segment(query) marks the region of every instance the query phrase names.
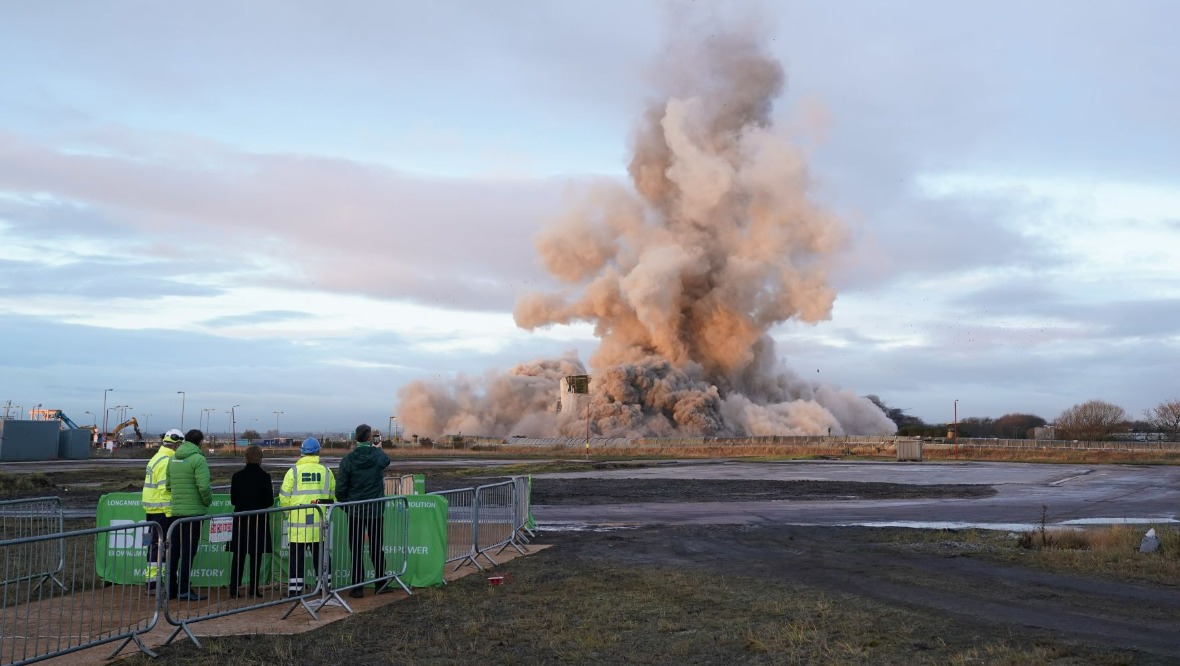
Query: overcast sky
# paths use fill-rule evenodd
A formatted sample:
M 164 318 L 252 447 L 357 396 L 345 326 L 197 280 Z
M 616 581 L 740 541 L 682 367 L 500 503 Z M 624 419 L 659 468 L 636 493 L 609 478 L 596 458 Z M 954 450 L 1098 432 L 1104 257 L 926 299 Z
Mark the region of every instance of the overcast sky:
M 195 428 L 207 413 L 211 431 L 228 431 L 231 405 L 242 429 L 343 430 L 365 420 L 384 431 L 402 385 L 414 379 L 475 375 L 574 350 L 585 360 L 597 344 L 588 325 L 523 332 L 512 321 L 513 304 L 525 290 L 554 288 L 537 258 L 533 237 L 603 178 L 625 182 L 633 132 L 654 93 L 652 70 L 680 14 L 696 5 L 658 2 L 284 2 L 6 2 L 0 10 L 0 391 L 0 405 L 61 408 L 80 423 L 102 422 L 102 406 L 126 405 L 150 433 L 182 425 Z M 737 2 L 711 21 L 756 21 L 787 72 L 787 87 L 773 114 L 809 152 L 814 199 L 841 218 L 851 234 L 831 278 L 838 294 L 829 322 L 781 324 L 772 330 L 785 363 L 801 375 L 882 399 L 934 424 L 958 418 L 1028 412 L 1051 420 L 1067 407 L 1094 398 L 1119 404 L 1132 416 L 1180 394 L 1180 45 L 1180 3 L 1136 2 Z

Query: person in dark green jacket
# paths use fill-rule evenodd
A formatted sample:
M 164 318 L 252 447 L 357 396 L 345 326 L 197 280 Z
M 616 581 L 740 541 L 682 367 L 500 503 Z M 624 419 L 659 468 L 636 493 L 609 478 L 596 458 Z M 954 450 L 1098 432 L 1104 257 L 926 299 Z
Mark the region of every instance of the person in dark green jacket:
M 387 578 L 383 545 L 384 515 L 384 502 L 374 501 L 384 497 L 384 471 L 390 464 L 389 458 L 379 446 L 374 446 L 370 441 L 372 429 L 365 423 L 356 428 L 356 447 L 342 459 L 337 471 L 336 496 L 338 502 L 358 502 L 364 500 L 375 500 L 347 506 L 349 540 L 352 557 L 352 584 L 358 586 L 349 592 L 352 598 L 363 598 L 364 592 L 360 584 L 366 579 L 364 549 L 366 536 L 377 581 Z
M 174 521 L 178 521 L 172 530 L 172 538 L 169 542 L 168 588 L 169 598 L 186 601 L 200 601 L 206 598 L 191 591 L 190 586 L 191 565 L 198 548 L 204 520 L 182 521 L 185 517 L 204 516 L 212 502 L 212 493 L 208 463 L 200 448 L 204 433 L 194 428 L 185 434 L 185 440 L 177 449 L 175 455 L 169 463 L 166 485 L 171 494 L 171 512 Z

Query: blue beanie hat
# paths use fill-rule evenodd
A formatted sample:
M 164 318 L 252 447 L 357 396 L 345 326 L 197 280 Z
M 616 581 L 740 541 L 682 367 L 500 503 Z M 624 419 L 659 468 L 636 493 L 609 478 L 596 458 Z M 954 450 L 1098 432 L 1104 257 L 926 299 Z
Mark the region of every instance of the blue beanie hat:
M 308 437 L 302 442 L 301 451 L 304 454 L 314 454 L 319 452 L 321 447 L 317 439 L 313 437 Z

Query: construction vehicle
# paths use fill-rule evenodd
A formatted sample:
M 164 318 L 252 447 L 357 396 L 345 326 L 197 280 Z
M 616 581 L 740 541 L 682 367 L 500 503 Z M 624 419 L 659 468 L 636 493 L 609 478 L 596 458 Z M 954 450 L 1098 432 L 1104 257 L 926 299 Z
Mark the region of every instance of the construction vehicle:
M 31 418 L 34 420 L 59 420 L 63 425 L 63 429 L 71 429 L 90 430 L 93 441 L 98 429 L 93 425 L 78 425 L 61 410 L 51 409 L 35 409 L 30 411 Z
M 103 441 L 114 446 L 143 445 L 144 439 L 142 434 L 139 429 L 137 420 L 134 416 L 127 420 L 113 427 L 110 432 L 104 435 Z M 135 435 L 135 440 L 128 440 L 123 437 L 122 432 L 128 427 L 133 428 Z

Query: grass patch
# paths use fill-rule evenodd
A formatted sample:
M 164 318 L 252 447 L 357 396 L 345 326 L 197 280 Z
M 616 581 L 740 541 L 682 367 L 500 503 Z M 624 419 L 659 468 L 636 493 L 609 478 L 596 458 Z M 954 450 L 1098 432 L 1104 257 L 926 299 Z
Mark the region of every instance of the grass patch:
M 1024 533 L 1016 543 L 1016 551 L 1011 559 L 1018 559 L 1044 570 L 1093 576 L 1116 580 L 1174 586 L 1180 577 L 1180 531 L 1173 527 L 1142 525 L 1114 525 L 1095 528 L 1052 528 Z M 1160 549 L 1152 553 L 1140 553 L 1139 548 L 1146 531 L 1153 527 L 1161 541 Z
M 1098 578 L 1113 581 L 1174 587 L 1180 578 L 1180 530 L 1173 526 L 1131 525 L 1112 525 L 1081 528 L 1048 526 L 1017 534 L 986 530 L 914 530 L 911 534 L 897 533 L 883 537 L 886 541 L 932 551 L 979 557 L 1050 572 Z M 1161 541 L 1161 548 L 1155 553 L 1139 553 L 1142 536 L 1153 527 Z
M 43 472 L 23 473 L 9 473 L 0 471 L 0 499 L 9 499 L 28 498 L 51 495 L 56 488 L 56 484 Z
M 202 638 L 204 652 L 185 642 L 161 648 L 159 660 L 132 657 L 131 664 L 219 665 L 231 658 L 237 664 L 299 663 L 314 666 L 346 662 L 354 666 L 373 664 L 571 663 L 711 664 L 718 663 L 964 664 L 969 663 L 1042 663 L 1058 659 L 1073 663 L 1130 663 L 1123 655 L 1004 631 L 992 636 L 948 618 L 885 605 L 860 597 L 762 578 L 584 561 L 549 550 L 505 566 L 514 575 L 512 585 L 491 588 L 480 576 L 469 576 L 441 589 L 420 590 L 409 599 L 354 616 L 303 635 Z

